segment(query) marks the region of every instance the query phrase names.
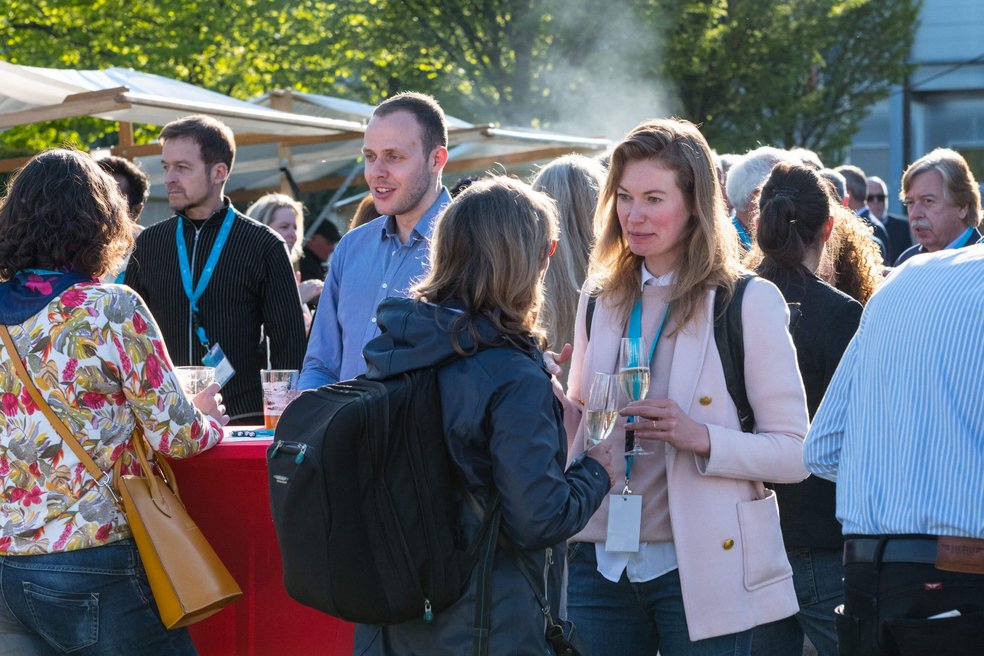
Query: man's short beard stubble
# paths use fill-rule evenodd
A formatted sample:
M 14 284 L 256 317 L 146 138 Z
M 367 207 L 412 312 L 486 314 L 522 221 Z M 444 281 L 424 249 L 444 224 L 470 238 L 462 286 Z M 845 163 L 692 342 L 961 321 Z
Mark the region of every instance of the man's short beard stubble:
M 413 180 L 413 185 L 407 189 L 408 195 L 404 203 L 396 207 L 391 213 L 391 215 L 398 216 L 406 214 L 417 208 L 427 195 L 430 190 L 432 181 L 427 169 L 423 168 Z

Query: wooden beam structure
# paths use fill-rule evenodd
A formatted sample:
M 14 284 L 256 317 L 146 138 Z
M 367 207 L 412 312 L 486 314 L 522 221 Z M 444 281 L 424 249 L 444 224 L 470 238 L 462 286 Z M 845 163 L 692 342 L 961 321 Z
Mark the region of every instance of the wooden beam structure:
M 0 129 L 8 128 L 40 122 L 111 112 L 130 108 L 132 105 L 122 97 L 128 90 L 125 86 L 103 90 L 70 95 L 66 97 L 64 101 L 58 104 L 36 107 L 0 115 Z

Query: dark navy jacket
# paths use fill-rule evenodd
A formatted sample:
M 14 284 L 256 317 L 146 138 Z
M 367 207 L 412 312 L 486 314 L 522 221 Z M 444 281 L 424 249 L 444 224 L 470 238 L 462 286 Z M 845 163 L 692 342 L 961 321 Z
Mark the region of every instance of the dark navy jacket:
M 511 343 L 486 319 L 467 318 L 462 311 L 400 298 L 387 298 L 380 305 L 376 315 L 382 334 L 368 343 L 364 351 L 370 378 L 385 377 L 412 369 L 445 363 L 439 374 L 445 437 L 452 459 L 474 497 L 486 504 L 498 490 L 502 508 L 502 531 L 521 549 L 523 557 L 541 582 L 546 571 L 550 584 L 548 600 L 557 614 L 566 539 L 583 529 L 610 489 L 609 477 L 599 462 L 587 457 L 565 469 L 567 442 L 560 403 L 556 398 L 539 350 L 528 338 L 512 338 Z M 416 621 L 385 627 L 360 627 L 356 636 L 356 654 L 470 654 L 475 614 L 474 577 L 468 593 L 452 607 L 436 615 L 432 624 Z M 544 637 L 545 624 L 531 589 L 509 557 L 499 549 L 493 564 L 490 654 L 553 654 Z M 486 347 L 467 357 L 457 357 L 449 331 L 455 318 L 464 321 L 454 331 L 463 350 L 472 350 L 476 342 L 464 327 L 473 324 Z M 479 521 L 459 498 L 466 533 L 474 533 Z
M 917 243 L 902 253 L 894 264 L 897 267 L 912 257 L 926 252 L 925 248 L 920 244 Z M 975 227 L 969 236 L 960 247 L 964 247 L 976 244 L 982 237 L 981 232 Z

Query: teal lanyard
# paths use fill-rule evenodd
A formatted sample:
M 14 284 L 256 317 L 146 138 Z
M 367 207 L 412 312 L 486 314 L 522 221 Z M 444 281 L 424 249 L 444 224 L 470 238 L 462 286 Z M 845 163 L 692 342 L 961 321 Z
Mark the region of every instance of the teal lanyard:
M 68 272 L 64 271 L 51 270 L 36 268 L 29 268 L 21 270 L 24 272 L 41 276 L 53 276 L 51 275 L 59 276 L 64 275 Z
M 960 236 L 962 241 L 961 245 L 955 248 L 962 248 L 970 245 L 973 238 L 974 234 L 973 228 L 967 228 L 965 232 Z
M 732 217 L 732 222 L 737 232 L 740 241 L 745 250 L 750 250 L 752 245 L 752 241 L 751 237 L 745 228 L 736 217 Z
M 213 245 L 197 285 L 193 287 L 193 273 L 183 236 L 183 222 L 179 219 L 176 228 L 176 243 L 181 277 L 184 291 L 190 302 L 193 323 L 196 327 L 196 334 L 203 345 L 207 350 L 208 342 L 204 328 L 197 319 L 199 311 L 198 302 L 209 283 L 227 239 L 232 228 L 235 217 L 235 210 L 230 203 L 216 241 Z
M 628 330 L 628 338 L 641 338 L 642 310 L 642 302 L 640 298 L 634 305 L 631 312 Z M 668 303 L 653 340 L 647 364 L 651 370 L 655 354 L 656 348 L 660 339 L 671 306 Z M 631 473 L 631 465 L 633 460 L 633 456 L 625 456 L 626 463 L 625 476 L 625 488 L 627 491 Z M 627 429 L 626 444 L 626 451 L 630 450 L 629 439 L 628 434 L 632 432 Z M 633 423 L 635 418 L 630 416 L 627 423 Z M 632 439 L 634 442 L 634 435 Z
M 627 336 L 630 338 L 641 338 L 642 305 L 641 299 L 636 301 L 631 312 Z M 656 348 L 661 336 L 670 308 L 668 303 L 653 340 L 650 351 L 648 362 L 649 366 L 652 366 Z

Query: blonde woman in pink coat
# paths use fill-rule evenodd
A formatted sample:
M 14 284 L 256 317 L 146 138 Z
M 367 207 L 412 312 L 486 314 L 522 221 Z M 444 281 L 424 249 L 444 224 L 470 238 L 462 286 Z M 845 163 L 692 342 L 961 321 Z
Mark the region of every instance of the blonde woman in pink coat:
M 635 128 L 616 146 L 599 206 L 599 233 L 578 310 L 568 396 L 574 406 L 582 402 L 594 372 L 618 373 L 620 339 L 634 333 L 642 337 L 644 355 L 649 356 L 651 387 L 645 399 L 622 405 L 621 415 L 632 418 L 635 436 L 651 454 L 616 460 L 616 482 L 608 498 L 583 531 L 572 538 L 569 549 L 568 611 L 584 641 L 586 654 L 688 656 L 750 654 L 752 627 L 795 614 L 798 607 L 782 539 L 775 496 L 761 481 L 796 482 L 806 477 L 801 447 L 808 426 L 805 394 L 787 327 L 788 313 L 782 294 L 769 282 L 753 278 L 745 289 L 742 306 L 746 389 L 755 417 L 754 433 L 743 433 L 727 386 L 713 332 L 714 293 L 731 293 L 742 272 L 708 144 L 694 125 L 674 119 L 648 121 Z M 574 434 L 571 459 L 586 450 L 583 420 Z M 595 297 L 590 333 L 585 327 L 588 295 Z

